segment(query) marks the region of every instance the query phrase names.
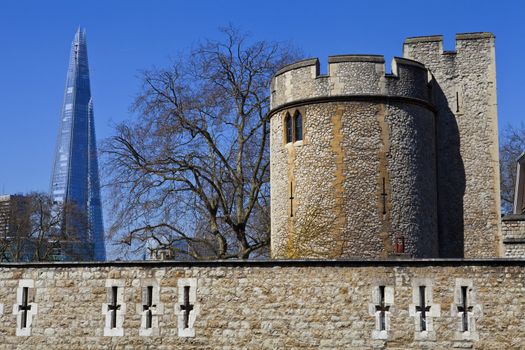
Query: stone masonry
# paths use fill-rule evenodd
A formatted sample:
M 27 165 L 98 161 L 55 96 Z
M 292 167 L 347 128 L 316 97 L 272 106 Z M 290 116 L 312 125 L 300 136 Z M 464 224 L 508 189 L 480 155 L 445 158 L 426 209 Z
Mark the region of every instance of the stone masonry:
M 436 137 L 438 196 L 438 218 L 440 249 L 440 257 L 488 257 L 501 256 L 502 252 L 500 229 L 499 152 L 497 120 L 495 49 L 495 36 L 489 33 L 456 34 L 456 51 L 443 51 L 443 36 L 431 36 L 406 39 L 403 48 L 403 56 L 420 62 L 426 66 L 433 78 L 432 88 L 436 109 Z
M 494 257 L 503 255 L 500 217 L 497 118 L 494 37 L 491 33 L 457 34 L 456 41 L 457 52 L 442 52 L 442 36 L 409 38 L 405 42 L 403 52 L 405 58 L 393 58 L 391 74 L 385 74 L 384 57 L 369 55 L 349 55 L 328 57 L 328 75 L 320 75 L 318 59 L 309 59 L 284 67 L 273 77 L 271 89 L 271 136 L 272 256 L 276 258 L 340 258 L 349 257 L 372 258 L 394 256 L 419 257 Z M 287 142 L 287 115 L 302 114 L 302 140 Z
M 513 215 L 507 215 L 502 218 L 502 230 L 503 240 L 505 251 L 505 257 L 521 258 L 525 257 L 525 214 L 515 214 Z
M 231 261 L 182 263 L 172 262 L 124 262 L 104 263 L 0 264 L 0 303 L 5 305 L 5 310 L 18 307 L 21 301 L 16 297 L 21 281 L 32 281 L 29 303 L 39 311 L 31 316 L 30 335 L 17 335 L 17 316 L 6 310 L 0 317 L 0 349 L 149 349 L 362 349 L 381 348 L 412 349 L 428 348 L 437 349 L 469 348 L 482 349 L 520 349 L 525 344 L 524 295 L 525 262 L 521 260 L 402 260 L 374 261 Z M 156 333 L 140 332 L 143 321 L 144 290 L 149 283 L 157 284 L 154 301 L 163 305 L 163 312 L 157 312 Z M 105 334 L 106 316 L 100 309 L 112 302 L 109 284 L 119 284 L 117 305 L 126 306 L 122 316 L 121 334 Z M 188 327 L 184 333 L 183 286 L 190 288 Z M 421 330 L 420 286 L 425 287 L 425 331 Z M 468 331 L 463 331 L 462 301 L 462 287 L 465 287 Z M 385 328 L 381 330 L 383 315 Z

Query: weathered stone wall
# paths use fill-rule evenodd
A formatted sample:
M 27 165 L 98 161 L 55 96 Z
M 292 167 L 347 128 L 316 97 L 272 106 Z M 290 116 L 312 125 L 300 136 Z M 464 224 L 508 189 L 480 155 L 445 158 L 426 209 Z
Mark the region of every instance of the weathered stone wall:
M 505 257 L 517 257 L 521 258 L 525 257 L 525 215 L 507 215 L 502 218 L 502 232 L 505 255 Z
M 335 257 L 386 257 L 393 253 L 395 243 L 402 243 L 406 255 L 416 257 L 434 257 L 438 256 L 434 118 L 432 107 L 428 102 L 427 70 L 418 62 L 397 58 L 393 60 L 392 75 L 385 75 L 384 59 L 380 56 L 355 56 L 329 57 L 329 76 L 318 76 L 318 60 L 306 60 L 284 68 L 274 78 L 272 84 L 272 111 L 270 144 L 271 162 L 272 229 L 272 256 L 276 258 Z M 285 136 L 285 118 L 287 114 L 293 116 L 297 110 L 303 115 L 303 137 L 301 141 L 287 143 Z
M 525 343 L 523 315 L 525 311 L 524 294 L 525 260 L 447 261 L 395 261 L 297 261 L 169 263 L 101 263 L 38 265 L 0 265 L 0 337 L 0 349 L 123 349 L 136 348 L 175 349 L 359 349 L 382 348 L 411 349 L 429 348 L 436 349 L 468 348 L 481 349 L 520 349 Z M 33 311 L 30 329 L 25 335 L 17 328 L 18 294 L 21 285 L 29 286 L 29 302 Z M 144 289 L 152 285 L 157 330 L 150 335 L 141 329 L 143 313 Z M 104 311 L 110 301 L 111 286 L 118 286 L 119 320 L 123 324 L 121 333 L 107 328 Z M 179 329 L 181 296 L 185 286 L 191 289 L 189 301 L 192 307 L 189 318 L 192 329 Z M 420 331 L 421 324 L 418 311 L 420 286 L 426 286 L 427 331 Z M 462 331 L 462 317 L 457 308 L 462 306 L 461 286 L 467 288 L 468 330 Z M 381 302 L 380 286 L 384 286 L 385 330 L 380 330 L 380 312 L 375 309 Z
M 404 237 L 405 252 L 418 257 L 438 257 L 437 216 L 436 178 L 435 159 L 435 145 L 434 115 L 429 111 L 417 106 L 405 106 L 389 105 L 386 121 L 390 129 L 390 148 L 387 152 L 388 166 L 387 171 L 390 179 L 392 216 L 392 231 L 394 236 Z
M 502 250 L 500 227 L 499 169 L 495 59 L 495 37 L 490 33 L 472 33 L 456 35 L 456 52 L 444 52 L 442 36 L 408 38 L 405 42 L 402 56 L 422 62 L 428 68 L 435 79 L 432 84 L 433 102 L 438 110 L 436 118 L 438 187 L 440 257 L 486 257 L 501 256 Z

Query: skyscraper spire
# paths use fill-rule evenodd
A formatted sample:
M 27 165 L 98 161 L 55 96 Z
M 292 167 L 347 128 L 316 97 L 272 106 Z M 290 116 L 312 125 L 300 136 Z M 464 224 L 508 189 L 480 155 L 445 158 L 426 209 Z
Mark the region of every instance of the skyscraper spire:
M 88 260 L 105 260 L 105 253 L 98 167 L 93 110 L 93 104 L 91 95 L 85 30 L 79 27 L 72 42 L 70 58 L 60 122 L 60 127 L 57 139 L 51 186 L 51 194 L 56 202 L 74 202 L 87 216 L 89 227 L 88 232 L 80 232 L 80 242 L 83 247 L 79 249 L 79 256 L 73 259 Z

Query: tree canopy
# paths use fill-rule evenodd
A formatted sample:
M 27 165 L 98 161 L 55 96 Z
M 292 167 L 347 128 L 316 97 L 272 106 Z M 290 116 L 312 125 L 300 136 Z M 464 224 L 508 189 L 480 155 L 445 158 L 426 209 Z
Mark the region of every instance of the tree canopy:
M 88 224 L 85 214 L 74 203 L 55 203 L 49 194 L 38 192 L 32 192 L 24 195 L 13 195 L 0 202 L 0 261 L 7 261 L 11 262 L 26 261 L 75 260 L 79 255 L 79 249 L 85 249 L 80 237 L 88 231 Z
M 502 213 L 510 213 L 512 210 L 514 199 L 514 194 L 516 182 L 516 162 L 519 157 L 525 150 L 525 124 L 522 123 L 518 126 L 513 126 L 509 125 L 502 130 L 502 137 L 500 141 L 500 167 L 501 197 Z
M 285 44 L 251 40 L 233 27 L 221 29 L 222 39 L 206 41 L 167 68 L 147 71 L 142 74 L 143 87 L 133 106 L 136 118 L 117 125 L 115 136 L 108 139 L 103 146 L 105 174 L 113 215 L 109 229 L 110 238 L 134 251 L 165 249 L 197 259 L 211 259 L 246 258 L 256 255 L 264 255 L 269 244 L 269 129 L 267 112 L 269 108 L 269 82 L 277 69 L 299 58 L 297 50 Z

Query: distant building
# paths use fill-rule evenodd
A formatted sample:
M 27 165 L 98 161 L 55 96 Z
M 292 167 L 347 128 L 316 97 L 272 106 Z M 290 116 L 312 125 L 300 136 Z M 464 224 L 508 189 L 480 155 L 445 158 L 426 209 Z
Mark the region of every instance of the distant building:
M 187 241 L 181 241 L 175 242 L 169 247 L 164 246 L 160 247 L 156 245 L 150 241 L 151 244 L 148 245 L 148 256 L 144 259 L 153 260 L 174 260 L 183 261 L 192 260 L 189 254 L 189 246 Z
M 60 126 L 57 140 L 51 184 L 51 194 L 56 202 L 72 202 L 76 204 L 87 214 L 89 229 L 82 235 L 76 256 L 74 260 L 106 260 L 100 191 L 93 108 L 93 103 L 91 95 L 87 51 L 85 30 L 79 28 L 72 43 L 71 54 L 64 95 L 64 100 L 60 120 Z
M 64 214 L 57 211 L 55 206 L 46 201 L 33 195 L 0 195 L 0 261 L 13 262 L 48 261 L 54 261 L 71 260 L 76 251 L 77 239 L 74 233 L 61 233 L 60 227 L 52 223 Z
M 0 261 L 30 261 L 34 248 L 29 236 L 30 230 L 30 212 L 28 209 L 28 201 L 23 195 L 0 195 Z
M 9 216 L 10 208 L 10 197 L 12 196 L 6 195 L 1 195 L 0 198 L 0 233 L 2 237 L 9 231 L 9 220 L 10 214 Z

